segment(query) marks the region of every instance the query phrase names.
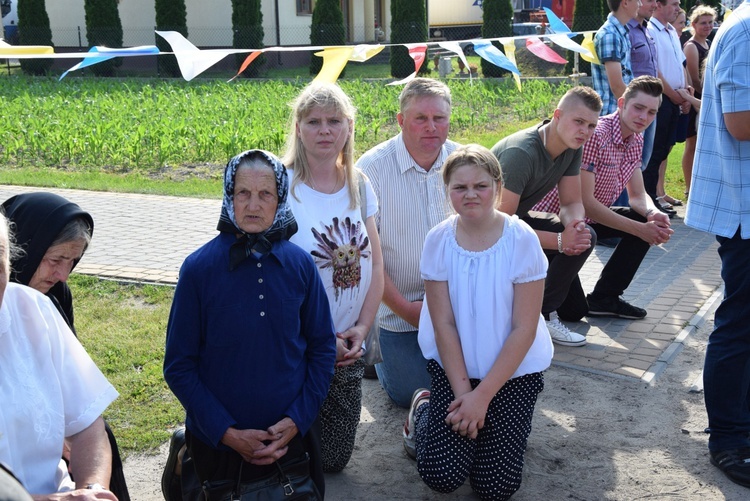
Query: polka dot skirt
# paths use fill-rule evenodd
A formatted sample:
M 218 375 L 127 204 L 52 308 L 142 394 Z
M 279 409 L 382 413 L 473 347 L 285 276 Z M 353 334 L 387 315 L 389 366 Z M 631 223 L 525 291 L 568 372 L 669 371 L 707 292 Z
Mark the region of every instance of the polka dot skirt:
M 462 486 L 468 476 L 473 490 L 484 500 L 508 500 L 520 487 L 526 446 L 536 400 L 544 385 L 542 373 L 532 373 L 512 379 L 506 383 L 490 402 L 484 426 L 480 431 L 476 440 L 464 437 L 453 431 L 445 421 L 448 407 L 454 398 L 450 383 L 444 371 L 436 361 L 430 360 L 427 368 L 432 378 L 430 401 L 418 408 L 416 415 L 416 443 L 418 471 L 424 482 L 432 489 L 444 493 L 452 492 Z M 476 388 L 480 381 L 471 379 L 472 388 Z

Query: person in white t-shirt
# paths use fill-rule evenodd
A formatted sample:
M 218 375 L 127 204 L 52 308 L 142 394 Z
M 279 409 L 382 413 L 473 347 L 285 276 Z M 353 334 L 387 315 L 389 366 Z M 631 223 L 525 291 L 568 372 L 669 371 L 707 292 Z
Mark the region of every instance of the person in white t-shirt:
M 420 476 L 429 487 L 443 493 L 453 492 L 469 478 L 473 489 L 483 499 L 507 499 L 520 487 L 525 450 L 536 400 L 544 385 L 542 372 L 550 366 L 553 346 L 541 311 L 547 262 L 537 236 L 528 224 L 494 208 L 501 189 L 502 175 L 496 156 L 482 146 L 468 145 L 459 148 L 448 157 L 443 167 L 443 178 L 455 214 L 435 227 L 426 236 L 420 266 L 426 293 L 419 324 L 419 343 L 431 376 L 431 390 L 421 389 L 414 393 L 406 427 L 412 433 L 403 440 L 408 453 L 413 446 Z
M 9 259 L 12 241 L 6 217 L 0 213 L 0 462 L 6 465 L 36 500 L 118 500 L 108 489 L 111 470 L 111 450 L 101 414 L 119 395 L 93 362 L 48 298 L 32 288 L 9 282 Z M 61 458 L 64 443 L 70 447 L 70 470 Z M 69 470 L 75 476 L 75 480 L 68 474 Z
M 290 132 L 283 162 L 290 171 L 291 184 L 289 201 L 299 228 L 290 241 L 306 250 L 314 259 L 326 290 L 337 335 L 337 355 L 335 373 L 328 395 L 320 411 L 322 460 L 324 472 L 342 471 L 352 455 L 361 407 L 361 381 L 364 374 L 364 363 L 361 359 L 363 342 L 374 321 L 383 293 L 383 260 L 374 218 L 378 208 L 377 198 L 369 181 L 359 169 L 355 169 L 353 155 L 355 109 L 349 97 L 335 84 L 314 84 L 305 88 L 293 103 Z

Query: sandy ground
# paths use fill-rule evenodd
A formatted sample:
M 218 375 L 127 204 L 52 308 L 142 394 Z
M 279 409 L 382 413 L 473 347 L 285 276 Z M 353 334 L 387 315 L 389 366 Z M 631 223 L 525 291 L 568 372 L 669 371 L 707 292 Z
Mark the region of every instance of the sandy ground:
M 712 328 L 712 315 L 707 323 L 688 339 L 683 350 L 652 386 L 637 381 L 597 375 L 560 367 L 551 367 L 546 374 L 546 386 L 537 404 L 527 452 L 523 483 L 513 501 L 562 500 L 750 500 L 750 491 L 732 483 L 708 461 L 704 429 L 707 425 L 702 394 L 689 391 L 700 376 L 706 340 Z M 414 462 L 407 457 L 402 446 L 401 429 L 407 412 L 392 405 L 377 381 L 364 380 L 362 417 L 352 460 L 344 471 L 327 477 L 326 497 L 330 500 L 387 500 L 476 499 L 467 483 L 454 494 L 444 495 L 433 492 L 421 482 Z M 167 450 L 165 444 L 158 455 L 132 457 L 127 460 L 125 469 L 132 497 L 136 501 L 162 500 L 159 484 Z

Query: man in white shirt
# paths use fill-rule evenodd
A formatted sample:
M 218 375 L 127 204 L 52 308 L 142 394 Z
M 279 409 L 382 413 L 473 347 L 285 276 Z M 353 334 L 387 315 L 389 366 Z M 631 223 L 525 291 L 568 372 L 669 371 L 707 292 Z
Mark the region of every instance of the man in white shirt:
M 450 125 L 451 101 L 450 91 L 445 84 L 432 79 L 416 78 L 406 85 L 399 96 L 400 110 L 397 117 L 401 133 L 366 152 L 355 165 L 369 177 L 380 204 L 376 219 L 382 247 L 385 274 L 385 289 L 379 313 L 380 341 L 383 362 L 376 366 L 378 378 L 389 396 L 398 406 L 408 408 L 415 389 L 430 387 L 430 378 L 417 339 L 417 331 L 424 292 L 424 287 L 419 266 L 424 240 L 430 229 L 442 221 L 452 212 L 445 193 L 441 170 L 445 159 L 459 145 L 447 139 Z
M 658 74 L 663 86 L 663 98 L 656 120 L 659 125 L 656 129 L 652 153 L 643 175 L 645 189 L 659 208 L 656 191 L 660 166 L 667 158 L 672 147 L 676 141 L 676 129 L 680 114 L 689 112 L 691 105 L 677 93 L 677 89 L 689 88 L 690 80 L 684 65 L 685 57 L 679 41 L 679 36 L 670 23 L 675 21 L 680 9 L 680 0 L 658 0 L 656 9 L 649 22 L 648 29 L 656 44 Z

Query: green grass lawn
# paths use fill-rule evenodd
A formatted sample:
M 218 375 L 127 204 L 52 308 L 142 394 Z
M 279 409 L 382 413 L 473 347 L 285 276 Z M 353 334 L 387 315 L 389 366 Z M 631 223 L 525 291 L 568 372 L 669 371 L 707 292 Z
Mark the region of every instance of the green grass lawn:
M 120 393 L 120 397 L 105 411 L 105 417 L 113 430 L 124 455 L 153 451 L 168 439 L 171 429 L 184 421 L 184 411 L 165 383 L 162 374 L 166 326 L 174 288 L 162 286 L 124 284 L 75 274 L 68 280 L 74 297 L 76 312 L 76 328 L 81 342 L 104 374 Z

